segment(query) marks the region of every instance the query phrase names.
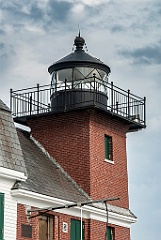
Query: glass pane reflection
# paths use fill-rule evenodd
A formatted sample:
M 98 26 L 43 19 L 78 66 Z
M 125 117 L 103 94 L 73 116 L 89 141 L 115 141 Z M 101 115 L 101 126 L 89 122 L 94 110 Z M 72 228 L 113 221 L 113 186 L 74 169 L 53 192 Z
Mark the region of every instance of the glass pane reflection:
M 77 90 L 78 88 L 85 89 L 89 89 L 91 90 L 95 88 L 98 91 L 104 92 L 105 93 L 107 91 L 105 86 L 104 86 L 108 81 L 108 77 L 106 72 L 100 69 L 88 67 L 75 67 L 73 68 L 68 68 L 59 70 L 52 73 L 52 77 L 51 86 L 57 91 L 65 89 L 65 85 L 66 87 L 68 89 L 76 88 Z M 65 80 L 66 80 L 66 84 L 65 84 Z M 94 78 L 95 75 L 95 80 Z

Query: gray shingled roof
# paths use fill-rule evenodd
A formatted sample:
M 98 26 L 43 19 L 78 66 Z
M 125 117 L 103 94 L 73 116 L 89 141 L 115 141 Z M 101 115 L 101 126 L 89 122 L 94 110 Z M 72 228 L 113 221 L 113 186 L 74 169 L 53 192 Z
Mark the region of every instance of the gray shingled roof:
M 31 138 L 29 133 L 25 131 L 19 129 L 18 134 L 22 149 L 27 171 L 28 179 L 24 182 L 16 182 L 12 189 L 18 188 L 27 190 L 42 194 L 61 199 L 72 201 L 85 201 L 89 200 L 86 195 L 72 180 L 69 176 L 62 171 L 61 167 L 58 166 L 51 157 L 47 156 L 41 149 L 39 146 L 37 146 Z
M 89 201 L 90 199 L 86 193 L 81 189 L 78 186 L 58 164 L 54 159 L 47 155 L 42 151 L 41 147 L 34 142 L 30 136 L 30 133 L 19 129 L 17 129 L 19 138 L 23 153 L 27 170 L 28 179 L 24 182 L 16 182 L 12 189 L 23 189 L 35 192 L 41 194 L 69 201 L 76 202 L 80 202 Z M 127 216 L 136 218 L 131 212 L 130 210 L 118 207 L 108 204 L 108 211 L 112 212 Z M 99 203 L 97 204 L 92 204 L 91 206 L 105 210 L 105 204 Z
M 5 110 L 10 112 L 9 108 L 8 108 L 4 102 L 0 99 L 0 109 Z
M 2 167 L 13 170 L 25 173 L 26 174 L 25 162 L 24 161 L 22 152 L 21 148 L 17 134 L 14 123 L 12 118 L 11 113 L 7 106 L 0 99 L 0 167 Z

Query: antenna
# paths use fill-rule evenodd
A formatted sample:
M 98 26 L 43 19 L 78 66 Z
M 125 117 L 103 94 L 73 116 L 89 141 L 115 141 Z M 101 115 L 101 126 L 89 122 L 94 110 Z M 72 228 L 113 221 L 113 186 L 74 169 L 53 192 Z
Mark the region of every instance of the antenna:
M 78 24 L 78 37 L 80 37 L 80 28 Z
M 80 26 L 78 24 L 78 37 L 82 37 L 81 36 Z M 88 49 L 86 42 L 84 43 L 86 44 L 84 44 L 86 52 L 89 52 Z

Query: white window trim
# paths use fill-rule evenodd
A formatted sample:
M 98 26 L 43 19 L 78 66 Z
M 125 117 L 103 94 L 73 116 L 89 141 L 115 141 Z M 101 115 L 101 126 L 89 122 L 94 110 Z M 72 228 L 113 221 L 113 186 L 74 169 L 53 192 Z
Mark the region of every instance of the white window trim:
M 104 161 L 110 163 L 110 164 L 114 164 L 114 161 L 109 159 L 105 159 Z

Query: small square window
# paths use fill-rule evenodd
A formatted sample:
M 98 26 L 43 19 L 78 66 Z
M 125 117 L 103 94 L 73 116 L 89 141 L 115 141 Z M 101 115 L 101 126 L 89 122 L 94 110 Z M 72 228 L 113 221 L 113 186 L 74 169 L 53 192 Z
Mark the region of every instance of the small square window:
M 112 157 L 112 137 L 110 136 L 105 135 L 104 141 L 105 143 L 105 159 L 113 161 L 111 160 L 113 160 Z

